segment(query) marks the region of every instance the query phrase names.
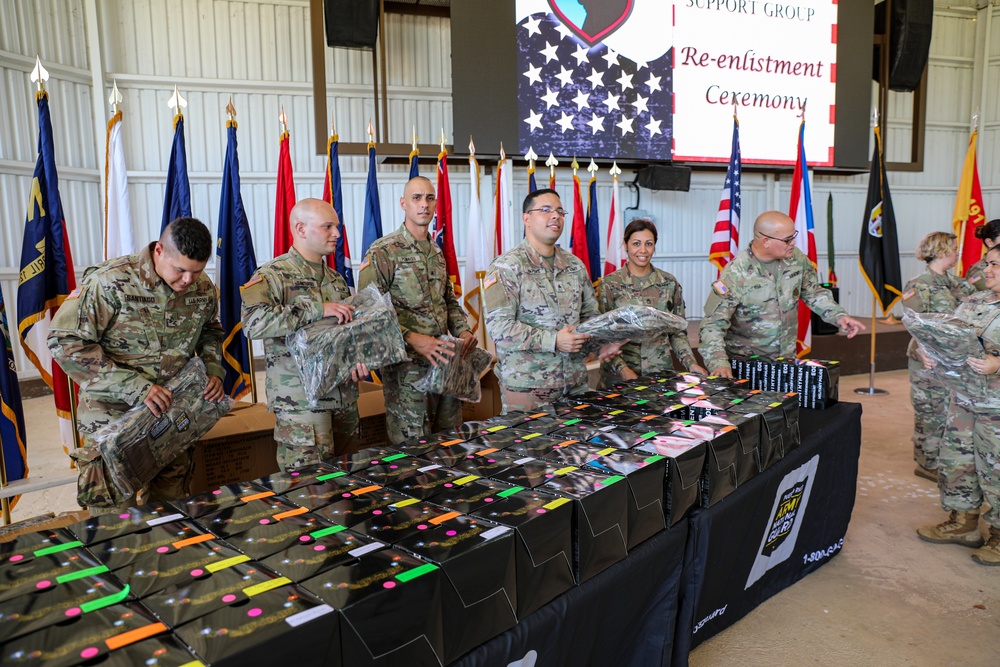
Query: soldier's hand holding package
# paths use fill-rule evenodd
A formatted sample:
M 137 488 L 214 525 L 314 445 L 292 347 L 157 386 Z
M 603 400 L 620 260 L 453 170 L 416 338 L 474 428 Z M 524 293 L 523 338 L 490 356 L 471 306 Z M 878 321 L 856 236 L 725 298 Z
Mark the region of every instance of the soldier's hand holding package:
M 461 354 L 462 354 L 462 358 L 468 358 L 469 354 L 478 347 L 478 340 L 472 332 L 468 330 L 465 330 L 457 337 L 464 341 Z
M 351 378 L 354 383 L 358 382 L 370 375 L 370 371 L 367 366 L 363 363 L 358 362 L 356 366 L 351 372 Z
M 160 417 L 172 404 L 172 392 L 168 389 L 162 386 L 153 384 L 143 402 L 148 407 L 155 417 Z
M 859 333 L 866 330 L 865 325 L 851 317 L 843 314 L 837 321 L 838 327 L 847 334 L 847 338 L 852 338 Z
M 351 321 L 353 316 L 354 306 L 340 302 L 323 302 L 323 318 L 332 317 L 337 319 L 338 323 L 343 324 Z
M 444 363 L 455 354 L 450 344 L 437 338 L 427 335 L 417 333 L 410 331 L 406 337 L 406 341 L 410 346 L 429 361 L 431 365 L 436 366 L 440 363 Z
M 996 375 L 1000 370 L 1000 357 L 992 354 L 986 354 L 984 358 L 969 357 L 966 362 L 975 372 L 984 375 Z

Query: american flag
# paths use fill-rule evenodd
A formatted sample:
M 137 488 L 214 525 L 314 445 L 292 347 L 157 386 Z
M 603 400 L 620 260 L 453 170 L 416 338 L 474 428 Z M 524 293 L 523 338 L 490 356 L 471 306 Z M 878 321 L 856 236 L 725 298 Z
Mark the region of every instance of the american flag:
M 720 271 L 733 259 L 738 251 L 740 213 L 741 209 L 740 179 L 741 167 L 738 121 L 734 115 L 734 125 L 731 156 L 724 186 L 722 192 L 710 250 L 709 259 Z
M 572 31 L 552 14 L 537 13 L 523 19 L 517 26 L 518 64 L 519 150 L 525 152 L 532 146 L 543 146 L 558 155 L 590 155 L 595 157 L 649 160 L 670 160 L 672 155 L 672 73 L 671 50 L 652 62 L 635 62 L 601 44 L 589 47 L 575 36 Z

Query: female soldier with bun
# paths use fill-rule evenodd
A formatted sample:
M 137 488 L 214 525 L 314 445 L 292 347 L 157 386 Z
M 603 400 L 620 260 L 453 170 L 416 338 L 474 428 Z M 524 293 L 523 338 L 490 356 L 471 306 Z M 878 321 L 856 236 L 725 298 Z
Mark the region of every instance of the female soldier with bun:
M 985 224 L 980 226 L 975 229 L 975 236 L 983 241 L 984 247 L 988 250 L 1000 243 L 1000 219 L 994 219 Z M 980 261 L 970 267 L 966 271 L 966 280 L 979 291 L 986 289 L 983 273 L 984 265 L 985 267 L 985 255 Z
M 956 235 L 944 232 L 931 232 L 918 243 L 916 258 L 926 262 L 926 271 L 907 282 L 903 294 L 903 306 L 919 313 L 952 313 L 963 298 L 975 293 L 975 288 L 963 279 L 948 273 L 957 261 Z M 915 340 L 911 340 L 907 353 L 911 390 L 911 399 L 914 410 L 914 430 L 912 438 L 916 464 L 915 475 L 937 481 L 937 459 L 945 424 L 949 399 L 949 390 L 924 367 Z
M 657 238 L 657 231 L 650 219 L 636 218 L 627 225 L 624 232 L 624 241 L 628 259 L 626 265 L 603 279 L 601 285 L 601 308 L 603 312 L 627 305 L 647 305 L 685 318 L 685 306 L 681 286 L 673 275 L 655 267 L 651 264 Z M 601 386 L 673 368 L 672 350 L 685 370 L 707 374 L 707 370 L 698 364 L 688 340 L 686 330 L 657 340 L 642 342 L 631 342 L 624 345 L 620 356 L 601 365 Z

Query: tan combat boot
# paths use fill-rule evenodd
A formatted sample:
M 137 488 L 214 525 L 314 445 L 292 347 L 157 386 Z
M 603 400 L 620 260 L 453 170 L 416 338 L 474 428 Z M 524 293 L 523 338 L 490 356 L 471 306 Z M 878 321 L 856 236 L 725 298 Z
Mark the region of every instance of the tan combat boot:
M 982 547 L 984 541 L 978 527 L 979 511 L 975 510 L 966 512 L 952 510 L 949 519 L 937 525 L 918 528 L 917 533 L 922 540 L 939 544 L 958 544 L 972 548 Z
M 989 566 L 1000 566 L 1000 529 L 991 526 L 990 531 L 990 535 L 984 546 L 981 547 L 971 554 L 972 559 L 981 564 Z

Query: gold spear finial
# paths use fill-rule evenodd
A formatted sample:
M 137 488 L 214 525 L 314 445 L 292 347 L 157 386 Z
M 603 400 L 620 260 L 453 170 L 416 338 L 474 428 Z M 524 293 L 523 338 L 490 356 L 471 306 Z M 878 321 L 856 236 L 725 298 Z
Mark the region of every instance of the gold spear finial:
M 227 104 L 225 110 L 228 116 L 228 123 L 231 123 L 235 126 L 237 111 L 235 107 L 231 96 L 230 96 Z
M 112 108 L 112 115 L 117 115 L 119 104 L 123 101 L 123 97 L 119 90 L 115 79 L 113 82 L 113 88 L 111 94 L 109 95 L 108 102 Z
M 369 147 L 373 147 L 375 145 L 375 141 L 373 123 L 370 117 L 367 128 L 367 133 L 369 137 Z
M 49 79 L 49 73 L 42 65 L 40 61 L 40 57 L 36 55 L 36 65 L 31 72 L 30 76 L 30 80 L 37 83 L 39 93 L 46 91 L 44 83 Z
M 500 158 L 501 162 L 505 161 L 506 160 L 506 156 L 503 145 L 502 140 L 500 143 Z
M 573 175 L 576 176 L 579 168 L 579 164 L 577 160 L 575 155 L 574 154 L 573 160 L 571 164 L 571 166 L 573 170 Z

